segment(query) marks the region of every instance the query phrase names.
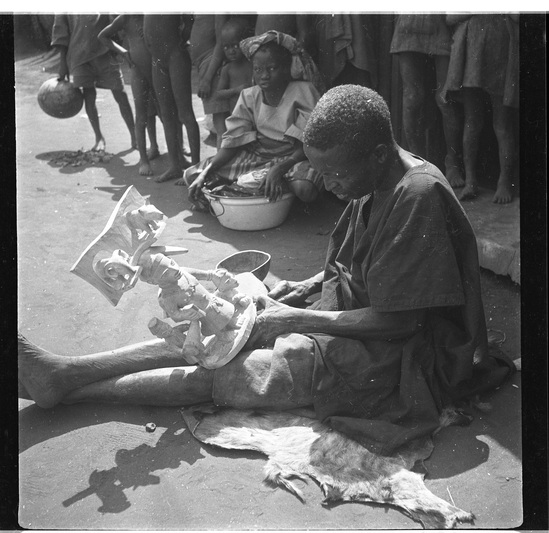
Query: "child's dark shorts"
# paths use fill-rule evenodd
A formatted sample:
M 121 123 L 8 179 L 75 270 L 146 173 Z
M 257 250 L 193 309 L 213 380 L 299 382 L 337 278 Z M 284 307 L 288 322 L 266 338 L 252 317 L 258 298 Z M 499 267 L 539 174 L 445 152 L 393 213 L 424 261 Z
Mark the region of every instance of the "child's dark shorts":
M 106 53 L 78 66 L 71 72 L 73 84 L 77 87 L 88 88 L 94 88 L 94 87 L 112 90 L 123 90 L 124 86 L 123 77 L 118 60 L 112 53 Z

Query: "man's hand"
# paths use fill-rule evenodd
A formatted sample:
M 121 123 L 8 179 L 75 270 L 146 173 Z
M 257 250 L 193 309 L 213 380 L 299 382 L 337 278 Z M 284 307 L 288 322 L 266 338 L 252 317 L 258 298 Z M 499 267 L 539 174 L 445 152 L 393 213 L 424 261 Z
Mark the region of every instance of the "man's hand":
M 269 297 L 281 303 L 292 306 L 299 306 L 303 304 L 310 295 L 314 292 L 312 287 L 308 280 L 297 282 L 283 280 L 276 284 L 274 288 L 268 293 Z
M 257 298 L 256 303 L 258 314 L 251 334 L 246 345 L 247 349 L 259 348 L 273 345 L 275 339 L 280 335 L 292 332 L 292 324 L 296 321 L 292 318 L 296 310 L 293 308 L 278 302 L 267 296 L 262 295 Z

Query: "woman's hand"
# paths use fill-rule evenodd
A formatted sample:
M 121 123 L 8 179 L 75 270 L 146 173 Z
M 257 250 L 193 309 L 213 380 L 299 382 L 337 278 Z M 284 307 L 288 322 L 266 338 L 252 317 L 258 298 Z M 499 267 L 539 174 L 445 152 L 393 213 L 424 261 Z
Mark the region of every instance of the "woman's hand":
M 314 293 L 313 285 L 307 280 L 296 282 L 283 280 L 276 284 L 274 288 L 268 293 L 269 297 L 281 303 L 292 306 L 299 306 L 303 304 L 309 296 Z
M 250 336 L 246 344 L 247 349 L 259 348 L 273 345 L 275 339 L 281 335 L 292 332 L 292 324 L 296 321 L 292 319 L 292 315 L 296 310 L 293 308 L 276 301 L 266 296 L 260 295 L 255 302 L 258 309 L 258 313 Z
M 264 194 L 272 203 L 280 198 L 281 198 L 284 193 L 284 170 L 276 165 L 271 168 L 263 179 L 260 185 L 260 190 L 264 190 Z
M 201 191 L 204 186 L 209 175 L 209 172 L 212 165 L 208 165 L 194 181 L 189 185 L 188 190 L 189 198 L 196 201 L 200 197 Z

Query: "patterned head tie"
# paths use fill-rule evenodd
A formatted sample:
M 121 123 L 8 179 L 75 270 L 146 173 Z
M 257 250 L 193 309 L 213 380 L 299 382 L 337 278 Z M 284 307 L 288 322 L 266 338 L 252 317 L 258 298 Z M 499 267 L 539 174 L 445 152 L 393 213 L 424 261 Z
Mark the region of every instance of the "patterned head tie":
M 254 36 L 245 39 L 240 42 L 240 49 L 247 59 L 251 60 L 253 56 L 261 46 L 269 42 L 275 41 L 278 45 L 284 47 L 292 54 L 291 75 L 292 79 L 297 80 L 310 81 L 322 95 L 325 91 L 325 86 L 321 76 L 316 65 L 310 56 L 304 49 L 301 43 L 291 36 L 287 34 L 273 30 L 270 30 L 260 35 Z

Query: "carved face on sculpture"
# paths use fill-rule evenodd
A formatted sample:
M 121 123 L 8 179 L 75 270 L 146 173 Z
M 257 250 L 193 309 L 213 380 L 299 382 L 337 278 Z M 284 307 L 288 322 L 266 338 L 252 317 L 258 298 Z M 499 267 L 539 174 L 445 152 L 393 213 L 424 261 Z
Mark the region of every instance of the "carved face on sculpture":
M 130 259 L 128 254 L 122 250 L 115 250 L 112 254 L 110 258 L 101 259 L 94 264 L 93 268 L 96 274 L 105 282 L 116 290 L 124 290 L 131 287 L 137 270 L 129 264 Z

